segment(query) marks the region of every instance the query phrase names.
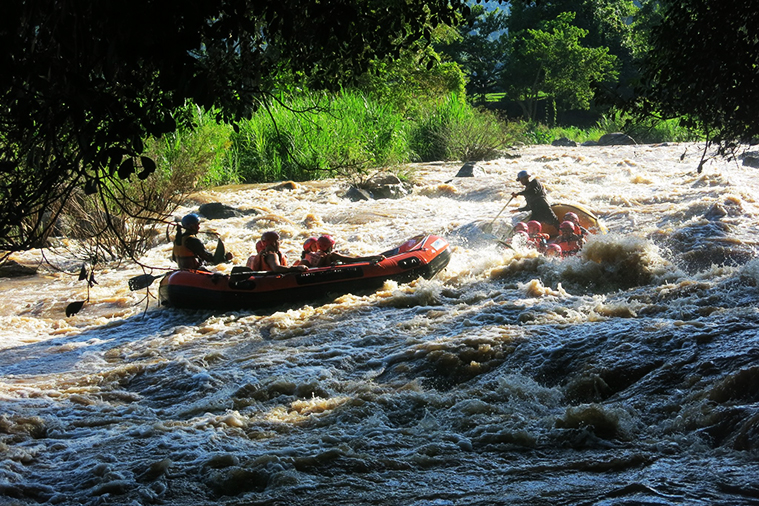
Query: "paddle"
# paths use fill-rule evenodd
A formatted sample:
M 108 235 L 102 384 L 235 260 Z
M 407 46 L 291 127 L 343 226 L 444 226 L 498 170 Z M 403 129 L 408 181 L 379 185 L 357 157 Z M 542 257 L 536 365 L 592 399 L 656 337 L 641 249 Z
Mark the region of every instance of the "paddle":
M 225 247 L 221 239 L 219 237 L 217 240 L 217 244 L 215 252 L 213 256 L 213 260 L 214 264 L 218 264 L 222 263 L 227 262 L 226 255 Z
M 513 199 L 514 197 L 512 196 L 503 207 L 496 216 L 491 222 L 491 223 L 483 227 L 483 232 L 487 233 L 491 233 L 493 225 L 498 218 L 510 203 Z
M 260 271 L 252 270 L 246 267 L 242 266 L 234 266 L 230 274 L 230 281 L 233 282 L 242 280 L 252 276 L 260 276 L 283 275 L 298 273 L 299 272 L 286 272 L 264 271 Z
M 164 273 L 157 276 L 150 274 L 144 274 L 131 278 L 128 282 L 129 289 L 132 291 L 140 290 L 149 287 L 155 280 L 160 278 L 164 276 L 173 271 L 168 271 Z

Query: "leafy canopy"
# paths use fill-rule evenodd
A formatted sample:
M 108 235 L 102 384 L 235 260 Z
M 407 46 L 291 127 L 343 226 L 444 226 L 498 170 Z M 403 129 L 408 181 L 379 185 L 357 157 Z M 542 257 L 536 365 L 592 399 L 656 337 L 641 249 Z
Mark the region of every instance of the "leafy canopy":
M 594 95 L 593 84 L 616 78 L 617 74 L 615 67 L 616 57 L 609 54 L 607 48 L 583 46 L 581 41 L 587 35 L 588 31 L 572 24 L 575 14 L 571 12 L 561 12 L 555 19 L 542 23 L 541 29 L 528 29 L 510 36 L 512 45 L 509 63 L 503 73 L 503 85 L 508 95 L 519 102 L 527 120 L 534 120 L 537 102 L 541 98 L 546 97 L 554 101 L 561 101 L 569 107 L 587 109 Z
M 634 110 L 643 115 L 656 114 L 669 118 L 685 116 L 687 125 L 704 131 L 711 142 L 718 144 L 723 154 L 734 150 L 739 143 L 755 140 L 759 135 L 759 1 L 725 2 L 718 0 L 662 0 L 661 22 L 651 29 L 651 49 L 643 60 L 643 80 L 637 91 Z
M 369 62 L 397 56 L 417 40 L 428 38 L 438 24 L 453 24 L 470 10 L 463 0 L 433 1 L 382 0 L 277 0 L 181 0 L 150 0 L 81 2 L 77 0 L 40 0 L 32 2 L 8 2 L 0 19 L 0 165 L 0 251 L 16 251 L 41 243 L 62 205 L 77 187 L 89 194 L 100 194 L 114 181 L 136 177 L 145 180 L 155 169 L 155 162 L 142 155 L 144 138 L 174 131 L 179 123 L 189 122 L 176 112 L 189 100 L 206 109 L 216 108 L 219 120 L 232 121 L 248 117 L 268 94 L 301 83 L 317 89 L 337 89 L 368 70 Z

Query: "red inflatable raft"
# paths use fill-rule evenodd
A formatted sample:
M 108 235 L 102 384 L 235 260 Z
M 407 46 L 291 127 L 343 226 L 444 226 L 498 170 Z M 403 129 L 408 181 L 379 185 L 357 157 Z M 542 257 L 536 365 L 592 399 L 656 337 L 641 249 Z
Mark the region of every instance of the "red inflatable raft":
M 429 279 L 447 266 L 451 255 L 448 242 L 443 238 L 432 235 L 416 237 L 389 251 L 382 253 L 386 259 L 376 263 L 366 262 L 311 269 L 303 272 L 281 274 L 277 273 L 252 271 L 243 267 L 234 267 L 230 275 L 190 270 L 177 270 L 162 278 L 158 295 L 162 304 L 178 308 L 199 309 L 255 309 L 284 303 L 317 299 L 329 295 L 335 296 L 378 289 L 388 280 L 408 282 L 421 277 Z

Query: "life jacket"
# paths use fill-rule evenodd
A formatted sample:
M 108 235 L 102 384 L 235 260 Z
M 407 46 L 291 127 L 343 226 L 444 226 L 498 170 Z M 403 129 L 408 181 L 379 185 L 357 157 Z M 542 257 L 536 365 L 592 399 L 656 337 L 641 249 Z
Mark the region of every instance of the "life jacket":
M 536 248 L 541 253 L 545 251 L 547 244 L 547 242 L 550 237 L 548 234 L 542 233 L 535 233 L 529 235 L 527 242 L 528 246 Z
M 568 237 L 562 236 L 558 237 L 555 242 L 561 247 L 562 251 L 562 256 L 569 256 L 577 254 L 580 250 L 584 242 L 581 236 L 574 234 Z
M 172 255 L 172 259 L 177 262 L 180 269 L 198 269 L 202 266 L 200 260 L 195 253 L 188 248 L 185 244 L 187 239 L 194 237 L 193 235 L 183 235 L 178 233 L 173 245 Z
M 314 252 L 307 252 L 305 255 L 304 260 L 309 266 L 313 267 L 317 267 L 319 263 L 324 256 L 322 252 L 318 251 Z
M 271 271 L 271 269 L 267 262 L 265 262 L 265 256 L 270 253 L 265 250 L 257 254 L 250 256 L 247 261 L 246 266 L 252 270 L 257 271 Z M 280 265 L 287 266 L 287 260 L 285 256 L 280 250 L 275 253 L 278 255 Z

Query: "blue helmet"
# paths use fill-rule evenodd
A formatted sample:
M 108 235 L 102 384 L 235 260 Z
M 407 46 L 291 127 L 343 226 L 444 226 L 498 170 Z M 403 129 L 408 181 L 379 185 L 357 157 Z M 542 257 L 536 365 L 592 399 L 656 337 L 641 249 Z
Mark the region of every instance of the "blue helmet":
M 187 228 L 200 224 L 200 219 L 197 214 L 193 213 L 186 215 L 182 218 L 181 223 L 182 227 Z
M 517 181 L 521 180 L 523 178 L 529 178 L 530 176 L 530 174 L 525 170 L 521 170 L 517 175 Z

